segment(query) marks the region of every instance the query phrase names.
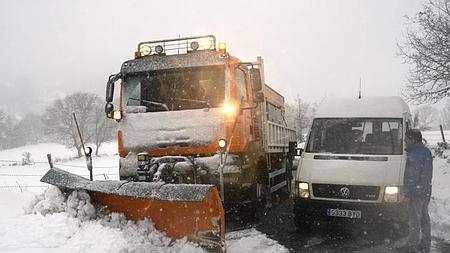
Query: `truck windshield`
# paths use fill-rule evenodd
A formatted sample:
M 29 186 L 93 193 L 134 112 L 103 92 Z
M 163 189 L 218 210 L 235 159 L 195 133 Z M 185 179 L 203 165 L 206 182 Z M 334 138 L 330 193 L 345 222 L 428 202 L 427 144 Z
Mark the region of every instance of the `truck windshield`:
M 127 107 L 134 107 L 139 106 L 145 109 L 146 112 L 173 110 L 179 110 L 198 109 L 210 107 L 217 107 L 222 104 L 225 96 L 225 68 L 222 66 L 207 66 L 209 67 L 186 68 L 182 69 L 164 70 L 129 75 L 125 77 L 125 87 L 124 91 L 125 99 L 125 103 Z
M 398 155 L 402 154 L 402 119 L 365 118 L 342 118 L 336 119 L 314 119 L 306 150 L 306 152 L 317 153 L 350 154 L 363 154 L 386 155 Z

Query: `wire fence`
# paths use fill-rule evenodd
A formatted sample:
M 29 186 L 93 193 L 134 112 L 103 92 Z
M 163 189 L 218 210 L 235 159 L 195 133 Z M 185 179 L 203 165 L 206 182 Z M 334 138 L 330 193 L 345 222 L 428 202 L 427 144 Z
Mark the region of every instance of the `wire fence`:
M 43 189 L 49 186 L 45 184 L 40 185 L 34 184 L 40 182 L 36 181 L 29 185 L 21 185 L 17 180 L 15 185 L 0 185 L 0 190 L 9 190 L 15 191 L 20 190 L 22 193 L 24 189 L 32 188 L 39 189 L 39 188 Z M 29 163 L 25 164 L 20 160 L 12 160 L 0 159 L 0 166 L 20 166 L 40 164 L 44 164 L 49 165 L 48 161 L 43 162 L 41 161 L 33 161 Z M 14 177 L 18 178 L 25 177 L 35 177 L 40 178 L 44 176 L 44 174 L 37 174 L 15 173 L 0 173 L 0 178 L 5 177 L 13 178 Z M 118 173 L 96 173 L 98 174 L 93 174 L 94 178 L 97 177 L 101 177 L 101 179 L 108 180 L 112 177 L 118 177 Z M 87 169 L 87 167 L 82 165 L 78 165 L 66 163 L 59 163 L 57 162 L 52 165 L 60 167 L 77 168 L 82 168 Z M 93 168 L 102 169 L 118 169 L 118 166 L 96 166 Z M 77 174 L 84 177 L 89 178 L 90 174 Z M 7 164 L 1 164 L 5 162 Z
M 44 184 L 40 185 L 33 185 L 35 184 L 29 185 L 22 185 L 17 181 L 16 180 L 16 185 L 0 185 L 0 190 L 17 190 L 17 189 L 23 192 L 23 189 L 34 188 L 39 188 L 43 189 L 48 187 L 49 185 Z M 43 174 L 12 174 L 0 173 L 0 177 L 43 177 Z M 102 173 L 100 174 L 95 174 L 92 176 L 96 177 L 100 177 L 100 176 L 105 180 L 109 180 L 111 176 L 115 177 L 119 175 L 115 173 Z M 88 178 L 90 176 L 88 175 L 78 175 Z
M 45 176 L 42 174 L 16 174 L 4 173 L 0 173 L 0 177 L 40 177 Z M 93 176 L 104 176 L 106 180 L 110 176 L 116 176 L 119 174 L 115 173 L 100 173 L 98 174 L 93 174 Z M 87 177 L 91 176 L 87 174 L 85 175 L 78 175 L 80 176 Z
M 9 163 L 6 165 L 11 166 L 24 165 L 43 164 L 48 164 L 48 162 L 36 161 L 30 162 L 32 163 L 23 164 L 23 161 L 17 160 L 0 160 L 0 163 L 4 162 L 5 163 Z M 68 167 L 81 168 L 85 168 L 87 167 L 82 165 L 78 165 L 63 163 L 52 163 L 55 165 Z M 118 167 L 116 166 L 95 166 L 95 168 L 108 169 L 113 169 Z

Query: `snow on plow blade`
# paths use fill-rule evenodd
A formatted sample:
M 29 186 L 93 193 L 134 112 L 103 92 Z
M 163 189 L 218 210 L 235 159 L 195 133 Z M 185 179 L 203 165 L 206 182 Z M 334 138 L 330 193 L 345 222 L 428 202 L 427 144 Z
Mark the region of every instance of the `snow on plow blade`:
M 185 236 L 189 240 L 213 249 L 223 251 L 224 247 L 225 234 L 224 212 L 218 191 L 214 185 L 174 184 L 169 184 L 145 182 L 105 181 L 90 181 L 82 177 L 53 167 L 40 179 L 43 182 L 57 186 L 63 191 L 72 190 L 86 190 L 94 202 L 105 206 L 112 212 L 122 213 L 130 219 L 137 221 L 146 218 L 151 219 L 158 230 L 163 231 L 170 237 L 174 239 L 179 239 Z

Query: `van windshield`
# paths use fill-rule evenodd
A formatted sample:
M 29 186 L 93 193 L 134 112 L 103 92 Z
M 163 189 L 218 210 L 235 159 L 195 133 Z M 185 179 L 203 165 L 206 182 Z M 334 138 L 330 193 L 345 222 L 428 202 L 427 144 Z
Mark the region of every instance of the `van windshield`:
M 335 118 L 331 119 L 314 119 L 308 142 L 306 152 L 315 153 L 352 154 L 396 155 L 402 154 L 402 119 L 364 118 Z

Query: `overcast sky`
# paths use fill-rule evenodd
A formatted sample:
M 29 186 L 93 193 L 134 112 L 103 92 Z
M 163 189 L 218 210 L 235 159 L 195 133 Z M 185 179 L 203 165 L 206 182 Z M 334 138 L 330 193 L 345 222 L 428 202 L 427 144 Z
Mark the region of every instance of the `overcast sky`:
M 137 42 L 185 36 L 215 34 L 218 40 L 226 42 L 230 53 L 245 60 L 255 60 L 258 54 L 265 59 L 266 82 L 292 102 L 297 94 L 310 101 L 319 101 L 328 96 L 357 96 L 360 76 L 363 84 L 363 95 L 400 95 L 405 83 L 408 68 L 397 55 L 396 43 L 401 42 L 406 22 L 404 15 L 412 15 L 421 9 L 423 0 L 307 0 L 285 1 L 105 1 L 0 0 L 0 106 L 7 106 L 22 113 L 42 110 L 54 97 L 61 97 L 72 92 L 82 90 L 97 93 L 103 97 L 107 76 L 118 71 L 122 62 L 133 57 Z

